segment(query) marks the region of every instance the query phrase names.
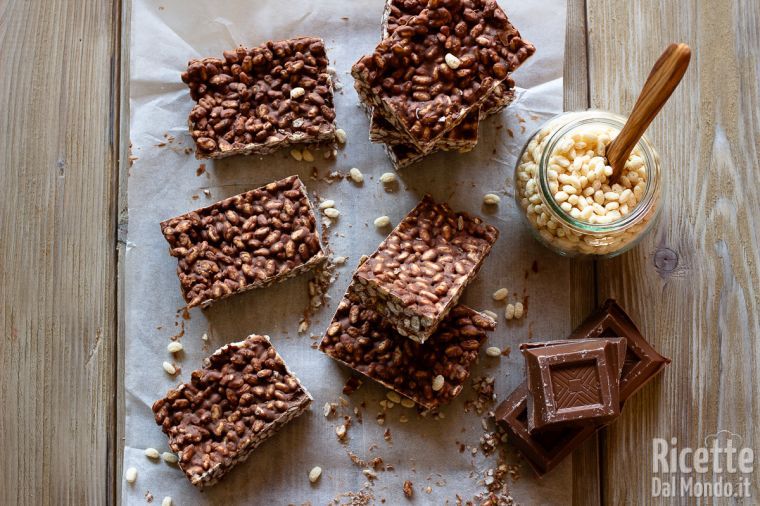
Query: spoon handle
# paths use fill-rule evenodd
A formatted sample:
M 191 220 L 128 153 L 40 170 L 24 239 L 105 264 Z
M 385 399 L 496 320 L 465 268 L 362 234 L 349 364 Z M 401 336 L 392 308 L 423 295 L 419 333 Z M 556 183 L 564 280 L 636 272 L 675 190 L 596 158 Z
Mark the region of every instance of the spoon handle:
M 682 79 L 689 65 L 691 51 L 688 45 L 681 43 L 669 45 L 653 67 L 642 89 L 639 97 L 626 123 L 618 135 L 607 147 L 606 154 L 608 162 L 613 169 L 613 173 L 610 179 L 614 182 L 620 175 L 631 152 L 643 135 L 652 121 L 662 108 Z

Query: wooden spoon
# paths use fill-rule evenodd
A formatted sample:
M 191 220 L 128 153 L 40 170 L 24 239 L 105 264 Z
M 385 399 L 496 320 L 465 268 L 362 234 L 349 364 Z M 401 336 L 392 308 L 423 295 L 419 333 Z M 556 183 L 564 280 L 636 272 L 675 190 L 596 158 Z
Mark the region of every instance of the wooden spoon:
M 688 45 L 681 43 L 668 46 L 653 67 L 646 81 L 627 121 L 617 137 L 609 144 L 606 150 L 606 158 L 613 171 L 610 180 L 610 184 L 616 182 L 620 175 L 630 154 L 652 121 L 672 94 L 686 72 L 690 61 L 691 51 Z

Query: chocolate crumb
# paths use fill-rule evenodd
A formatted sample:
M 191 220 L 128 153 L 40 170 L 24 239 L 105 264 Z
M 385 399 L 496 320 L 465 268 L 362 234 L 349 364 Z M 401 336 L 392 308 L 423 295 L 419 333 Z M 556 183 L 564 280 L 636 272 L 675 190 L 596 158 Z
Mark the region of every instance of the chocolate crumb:
M 413 495 L 413 484 L 410 480 L 406 480 L 403 484 L 403 491 L 404 495 L 408 498 L 411 498 Z

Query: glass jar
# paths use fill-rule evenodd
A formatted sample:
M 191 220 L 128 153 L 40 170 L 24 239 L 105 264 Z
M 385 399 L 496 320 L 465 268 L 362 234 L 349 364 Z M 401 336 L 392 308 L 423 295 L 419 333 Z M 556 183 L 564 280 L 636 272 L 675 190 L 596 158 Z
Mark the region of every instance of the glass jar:
M 634 149 L 617 181 L 610 185 L 608 179 L 612 169 L 608 166 L 604 157 L 605 148 L 624 126 L 626 118 L 612 113 L 596 110 L 564 113 L 551 119 L 529 139 L 518 160 L 515 171 L 515 196 L 518 206 L 537 240 L 562 256 L 614 257 L 631 248 L 654 227 L 660 214 L 662 186 L 659 156 L 648 139 L 644 136 Z

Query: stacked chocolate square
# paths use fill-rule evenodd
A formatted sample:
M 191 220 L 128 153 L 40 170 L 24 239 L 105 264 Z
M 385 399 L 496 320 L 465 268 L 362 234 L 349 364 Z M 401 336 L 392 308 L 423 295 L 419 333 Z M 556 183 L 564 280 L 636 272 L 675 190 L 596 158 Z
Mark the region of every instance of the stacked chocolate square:
M 512 445 L 518 448 L 538 475 L 542 475 L 554 468 L 568 455 L 601 428 L 618 418 L 624 402 L 657 375 L 671 361 L 658 353 L 645 339 L 631 319 L 614 300 L 609 300 L 565 340 L 522 344 L 521 349 L 525 359 L 527 379 L 496 409 L 495 420 L 506 430 Z
M 360 264 L 331 324 L 320 344 L 320 350 L 358 372 L 371 378 L 427 409 L 433 410 L 450 401 L 461 392 L 486 336 L 496 326 L 493 320 L 457 302 L 466 287 L 474 278 L 498 237 L 498 229 L 485 224 L 479 218 L 452 211 L 448 205 L 436 203 L 428 195 L 404 219 L 379 246 L 378 250 Z
M 371 119 L 370 138 L 372 142 L 383 143 L 395 168 L 399 169 L 415 163 L 428 155 L 441 150 L 465 152 L 473 149 L 477 143 L 480 120 L 503 109 L 514 99 L 514 83 L 510 74 L 535 52 L 534 46 L 524 40 L 495 0 L 387 0 L 382 23 L 382 40 L 372 54 L 362 57 L 352 68 L 356 89 Z

